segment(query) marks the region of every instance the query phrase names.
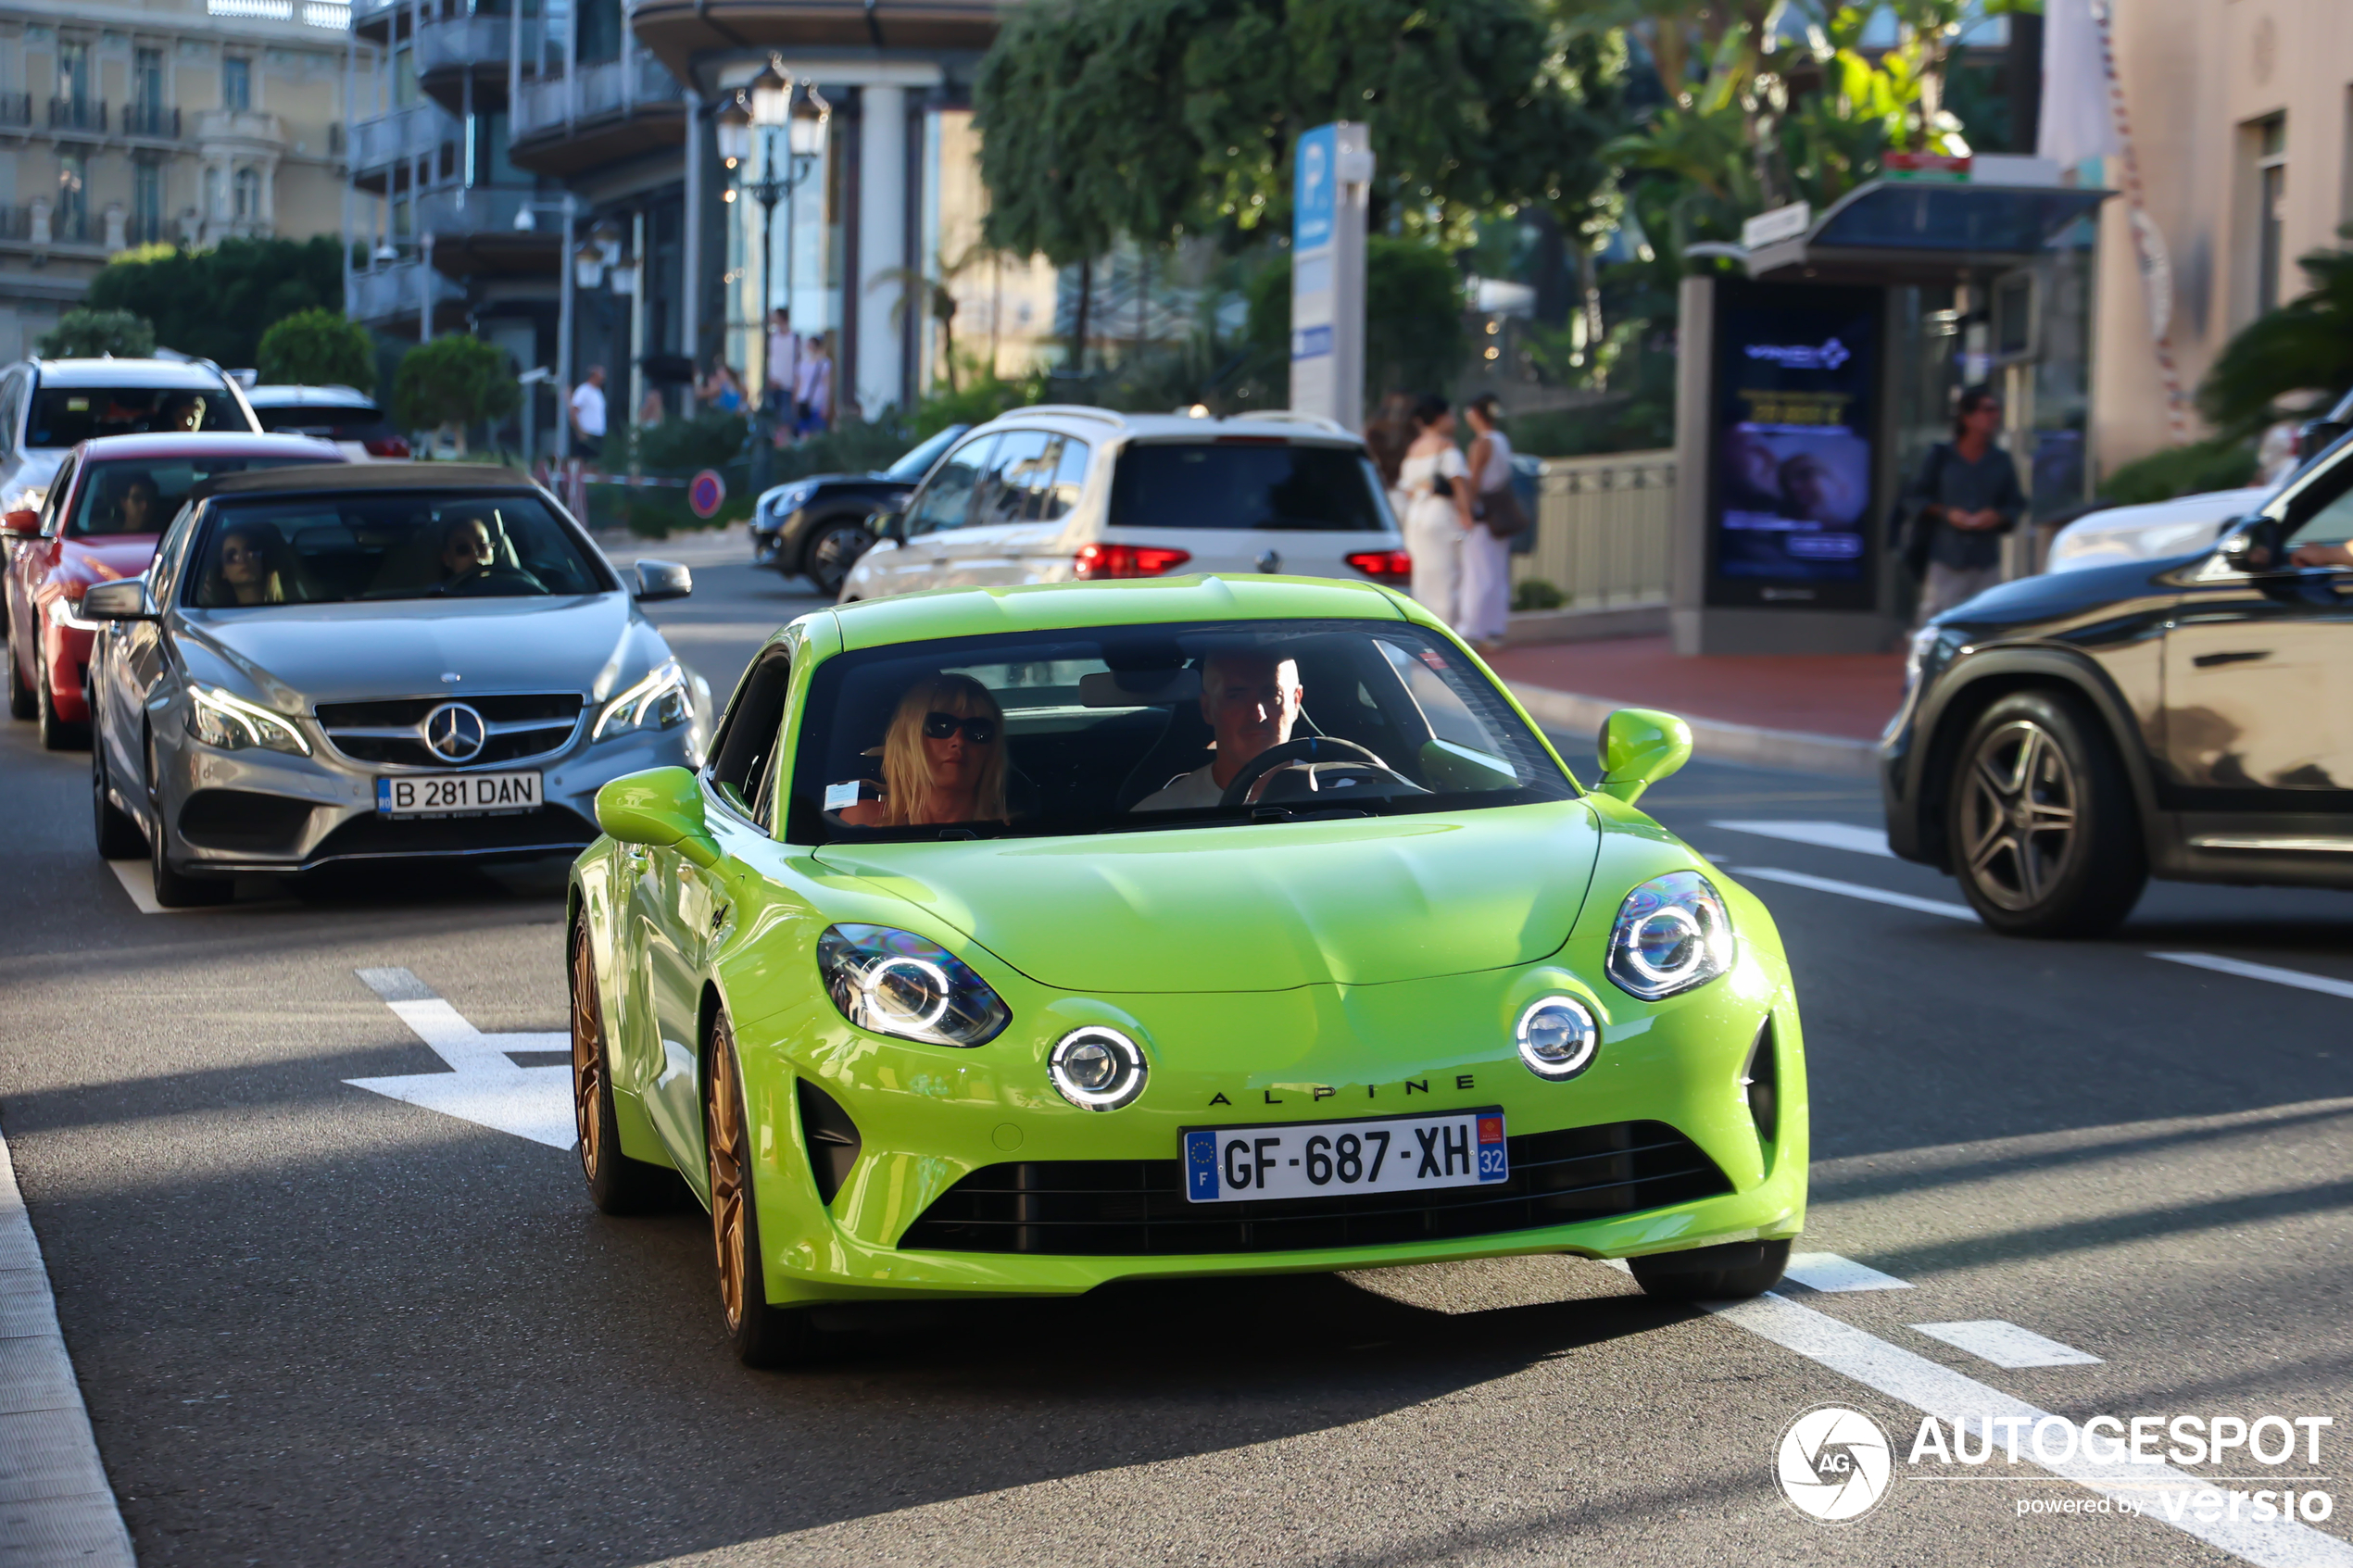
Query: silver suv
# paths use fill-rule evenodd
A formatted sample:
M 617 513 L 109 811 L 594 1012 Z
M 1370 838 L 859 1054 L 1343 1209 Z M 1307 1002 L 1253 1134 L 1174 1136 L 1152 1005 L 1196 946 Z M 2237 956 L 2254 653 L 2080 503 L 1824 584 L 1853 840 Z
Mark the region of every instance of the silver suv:
M 0 376 L 0 512 L 38 510 L 56 470 L 69 451 L 84 440 L 106 436 L 182 431 L 258 433 L 261 427 L 234 381 L 209 361 L 157 358 L 33 358 L 9 366 Z

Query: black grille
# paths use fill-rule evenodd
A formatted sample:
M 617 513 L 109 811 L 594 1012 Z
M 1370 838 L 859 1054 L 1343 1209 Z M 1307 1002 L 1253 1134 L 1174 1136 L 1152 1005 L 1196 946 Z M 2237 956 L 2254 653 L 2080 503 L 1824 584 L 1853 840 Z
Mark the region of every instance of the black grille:
M 490 723 L 534 723 L 538 727 L 488 735 L 482 752 L 463 764 L 469 768 L 493 766 L 557 750 L 571 738 L 585 703 L 577 694 L 526 694 L 403 698 L 320 705 L 316 712 L 336 750 L 356 762 L 425 768 L 454 767 L 413 737 L 354 735 L 337 732 L 347 729 L 416 725 L 444 702 L 461 699 Z
M 576 813 L 563 807 L 547 806 L 532 811 L 502 816 L 413 820 L 371 815 L 351 820 L 327 836 L 309 858 L 312 863 L 345 857 L 452 854 L 459 855 L 573 851 L 593 841 L 598 830 Z
M 308 823 L 312 809 L 310 802 L 256 792 L 206 788 L 191 795 L 182 808 L 178 824 L 182 839 L 195 847 L 218 850 L 275 855 L 291 854 Z
M 899 1240 L 903 1249 L 1074 1255 L 1160 1256 L 1260 1252 L 1380 1245 L 1491 1235 L 1620 1215 L 1732 1192 L 1731 1182 L 1694 1144 L 1668 1125 L 1645 1120 L 1509 1137 L 1511 1173 L 1505 1183 L 1414 1194 L 1377 1194 L 1198 1205 L 1184 1196 L 1180 1160 L 1034 1161 L 990 1165 L 968 1174 L 936 1200 Z
M 577 694 L 530 694 L 526 695 L 447 696 L 359 702 L 321 704 L 315 709 L 321 725 L 331 729 L 345 726 L 371 727 L 419 723 L 434 709 L 450 700 L 463 701 L 492 722 L 539 720 L 570 721 L 577 718 L 585 700 Z

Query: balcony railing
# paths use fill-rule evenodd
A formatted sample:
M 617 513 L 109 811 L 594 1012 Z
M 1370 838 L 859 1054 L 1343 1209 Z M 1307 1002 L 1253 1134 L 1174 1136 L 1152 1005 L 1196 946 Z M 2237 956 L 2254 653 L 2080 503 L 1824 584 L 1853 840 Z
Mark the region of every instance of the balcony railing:
M 121 121 L 121 132 L 128 136 L 171 140 L 179 140 L 181 136 L 181 110 L 175 107 L 135 102 L 124 107 Z
M 157 214 L 132 214 L 125 220 L 125 245 L 133 247 L 163 243 L 177 243 L 181 236 L 176 223 Z
M 415 202 L 415 225 L 420 232 L 451 234 L 513 230 L 517 214 L 536 194 L 529 187 L 454 186 L 423 192 Z
M 351 278 L 348 297 L 354 316 L 360 320 L 382 322 L 417 315 L 423 304 L 420 290 L 429 291 L 434 303 L 463 300 L 465 290 L 442 274 L 414 259 L 396 262 L 375 271 L 358 273 Z
M 273 113 L 246 109 L 201 110 L 195 118 L 195 136 L 201 142 L 245 142 L 274 145 L 283 151 L 289 143 L 283 120 Z
M 418 157 L 434 156 L 442 143 L 458 141 L 462 135 L 462 122 L 434 103 L 423 102 L 381 116 L 359 121 L 352 129 L 353 164 L 355 169 L 369 169 Z
M 31 237 L 31 215 L 29 207 L 18 205 L 0 206 L 0 243 L 27 243 Z
M 89 237 L 91 225 L 86 210 L 53 211 L 49 219 L 50 243 L 59 245 L 82 245 L 92 243 Z
M 104 101 L 85 98 L 51 98 L 48 104 L 48 125 L 54 131 L 72 131 L 104 133 L 107 123 L 107 106 Z
M 429 22 L 420 31 L 418 69 L 421 74 L 472 69 L 505 72 L 512 50 L 511 19 L 504 15 L 479 15 Z M 523 20 L 522 52 L 524 62 L 535 62 L 540 54 L 541 24 L 536 18 Z
M 523 85 L 522 107 L 515 119 L 516 137 L 546 133 L 573 121 L 589 119 L 651 104 L 675 104 L 679 98 L 678 83 L 656 57 L 634 50 L 625 59 L 583 68 L 574 79 L 560 76 Z
M 32 107 L 31 94 L 22 93 L 0 93 L 0 127 L 25 129 L 32 125 Z

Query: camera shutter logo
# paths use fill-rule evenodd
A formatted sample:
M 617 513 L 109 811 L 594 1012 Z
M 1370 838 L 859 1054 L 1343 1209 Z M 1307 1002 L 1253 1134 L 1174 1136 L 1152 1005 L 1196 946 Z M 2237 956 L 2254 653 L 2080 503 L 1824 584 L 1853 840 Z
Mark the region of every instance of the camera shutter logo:
M 1781 1437 L 1776 1456 L 1777 1479 L 1785 1497 L 1801 1513 L 1824 1524 L 1847 1524 L 1869 1512 L 1882 1498 L 1892 1478 L 1892 1448 L 1882 1429 L 1869 1416 L 1843 1407 L 1824 1406 L 1805 1412 L 1792 1424 Z
M 452 702 L 436 707 L 424 721 L 424 739 L 429 749 L 438 757 L 454 763 L 465 763 L 480 754 L 487 740 L 486 725 L 481 715 L 467 704 Z

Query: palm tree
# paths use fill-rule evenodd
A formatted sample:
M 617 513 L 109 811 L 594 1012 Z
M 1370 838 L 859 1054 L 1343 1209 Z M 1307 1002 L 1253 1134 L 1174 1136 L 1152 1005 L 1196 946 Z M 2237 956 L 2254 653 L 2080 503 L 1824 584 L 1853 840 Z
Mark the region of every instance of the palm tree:
M 951 262 L 943 255 L 937 257 L 930 274 L 918 268 L 886 269 L 871 276 L 867 292 L 894 284 L 900 290 L 890 315 L 894 329 L 902 327 L 909 300 L 921 295 L 925 300 L 926 313 L 939 323 L 942 333 L 942 356 L 948 390 L 951 395 L 957 391 L 953 320 L 960 307 L 950 284 L 992 254 L 986 245 L 975 241 Z
M 2290 394 L 2322 388 L 2332 399 L 2353 384 L 2353 248 L 2315 250 L 2297 260 L 2311 283 L 2310 291 L 2253 320 L 2227 344 L 2197 390 L 2201 414 L 2224 438 L 2246 439 L 2279 417 L 2276 401 Z M 2353 243 L 2353 223 L 2339 229 L 2340 237 Z

